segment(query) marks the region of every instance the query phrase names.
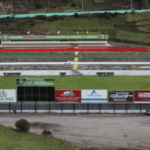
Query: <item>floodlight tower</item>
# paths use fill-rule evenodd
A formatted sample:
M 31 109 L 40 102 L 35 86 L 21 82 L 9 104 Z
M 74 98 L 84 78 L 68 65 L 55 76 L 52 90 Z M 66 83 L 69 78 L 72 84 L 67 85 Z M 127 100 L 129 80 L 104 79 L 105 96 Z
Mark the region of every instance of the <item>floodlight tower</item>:
M 131 0 L 131 11 L 133 8 L 133 0 Z
M 83 11 L 83 0 L 82 1 L 82 13 Z
M 12 14 L 12 0 L 11 1 L 11 16 Z

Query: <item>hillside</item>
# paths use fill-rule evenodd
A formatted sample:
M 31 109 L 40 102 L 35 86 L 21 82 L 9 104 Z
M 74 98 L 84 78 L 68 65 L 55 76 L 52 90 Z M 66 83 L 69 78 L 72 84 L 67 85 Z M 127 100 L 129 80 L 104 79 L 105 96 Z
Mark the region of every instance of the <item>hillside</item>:
M 80 0 L 38 0 L 13 0 L 13 6 L 12 4 L 13 12 L 14 13 L 40 13 L 44 12 L 46 13 L 55 12 L 62 12 L 68 10 L 76 10 L 81 11 L 82 5 L 82 1 Z M 84 11 L 105 10 L 112 10 L 131 9 L 131 0 L 83 0 L 84 4 Z M 9 0 L 0 0 L 0 14 L 7 14 L 11 13 L 11 1 Z M 146 9 L 150 8 L 150 0 L 133 0 L 133 9 Z
M 131 12 L 133 13 L 116 14 L 118 13 L 112 14 L 107 13 L 101 14 L 86 14 L 78 16 L 55 16 L 51 17 L 41 16 L 37 16 L 34 18 L 22 18 L 18 19 L 14 18 L 8 18 L 2 19 L 0 20 L 1 22 L 0 26 L 2 34 L 8 34 L 15 35 L 19 33 L 22 34 L 20 35 L 25 34 L 29 31 L 33 34 L 46 35 L 48 31 L 52 35 L 56 35 L 59 29 L 61 35 L 64 34 L 68 34 L 68 30 L 71 34 L 77 34 L 77 31 L 79 31 L 79 34 L 87 34 L 87 29 L 89 32 L 89 34 L 105 34 L 106 30 L 109 35 L 110 35 L 110 39 L 129 40 L 127 41 L 138 42 L 136 43 L 141 42 L 150 43 L 150 25 L 149 27 L 150 19 L 150 12 L 138 13 L 137 13 Z

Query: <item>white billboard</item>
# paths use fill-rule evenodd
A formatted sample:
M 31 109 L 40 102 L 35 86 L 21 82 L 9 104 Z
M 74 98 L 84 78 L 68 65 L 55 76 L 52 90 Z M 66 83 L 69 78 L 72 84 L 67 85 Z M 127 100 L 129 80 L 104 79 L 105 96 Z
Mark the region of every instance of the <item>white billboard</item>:
M 0 102 L 16 102 L 16 90 L 14 89 L 9 90 L 7 89 L 0 89 Z
M 82 96 L 81 101 L 84 102 L 99 103 L 107 103 L 107 90 L 81 90 L 81 98 Z

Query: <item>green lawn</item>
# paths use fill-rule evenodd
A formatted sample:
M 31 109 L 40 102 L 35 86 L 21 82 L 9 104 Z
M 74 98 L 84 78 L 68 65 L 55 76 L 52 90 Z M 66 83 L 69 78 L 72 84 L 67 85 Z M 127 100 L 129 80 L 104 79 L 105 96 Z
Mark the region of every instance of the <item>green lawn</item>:
M 41 135 L 39 135 L 35 133 L 23 133 L 17 132 L 13 129 L 9 127 L 5 127 L 1 125 L 0 126 L 0 150 L 73 150 L 77 149 L 70 143 L 64 140 L 59 139 L 55 138 L 53 138 L 49 139 L 48 137 Z M 42 133 L 42 130 L 41 131 Z
M 54 76 L 23 76 L 20 78 L 54 78 L 55 80 L 55 88 L 58 89 L 120 89 L 118 90 L 124 89 L 128 90 L 129 89 L 133 90 L 138 89 L 149 89 L 150 81 L 150 76 L 123 76 L 105 77 L 87 76 L 68 76 L 64 77 Z M 0 85 L 0 89 L 14 89 L 17 87 L 16 84 L 16 77 L 0 77 L 1 84 Z

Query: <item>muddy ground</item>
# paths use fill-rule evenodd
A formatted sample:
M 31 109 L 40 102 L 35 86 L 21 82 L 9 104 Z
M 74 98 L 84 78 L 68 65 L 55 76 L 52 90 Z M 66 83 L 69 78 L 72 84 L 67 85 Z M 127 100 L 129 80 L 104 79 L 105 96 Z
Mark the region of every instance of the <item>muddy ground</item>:
M 97 114 L 85 115 L 80 114 L 76 115 L 69 115 L 35 114 L 0 114 L 0 124 L 7 126 L 15 127 L 14 125 L 16 120 L 23 118 L 28 120 L 32 125 L 31 131 L 40 134 L 45 129 L 50 130 L 55 137 L 67 140 L 75 145 L 80 146 L 95 147 L 100 148 L 104 150 L 149 150 L 150 148 L 150 121 L 149 117 L 144 114 L 138 115 L 131 114 L 125 115 L 118 115 L 114 116 L 110 114 L 103 114 L 102 116 Z

